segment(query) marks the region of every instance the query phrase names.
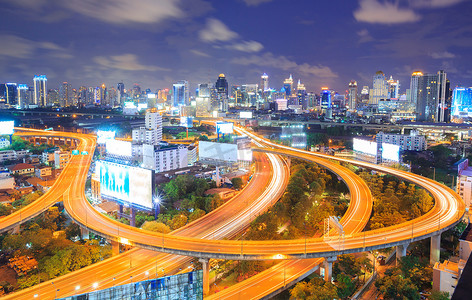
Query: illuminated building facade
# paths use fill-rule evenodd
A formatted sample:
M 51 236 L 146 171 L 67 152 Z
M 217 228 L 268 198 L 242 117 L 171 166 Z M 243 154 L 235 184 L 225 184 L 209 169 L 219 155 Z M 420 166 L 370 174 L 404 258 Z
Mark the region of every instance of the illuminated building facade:
M 182 80 L 175 83 L 173 85 L 173 106 L 176 107 L 183 106 L 187 105 L 189 100 L 189 96 L 188 81 L 184 80 Z
M 33 79 L 34 89 L 34 103 L 35 105 L 43 107 L 47 105 L 47 79 L 46 75 L 35 75 Z
M 261 77 L 261 83 L 260 87 L 263 92 L 265 92 L 269 90 L 269 77 L 265 72 Z
M 373 87 L 371 91 L 371 95 L 369 99 L 369 104 L 372 105 L 378 105 L 379 101 L 382 99 L 387 99 L 388 97 L 388 84 L 385 75 L 382 71 L 378 71 L 373 77 Z
M 452 103 L 452 118 L 457 121 L 468 120 L 472 120 L 472 87 L 456 87 L 453 92 Z
M 348 103 L 348 108 L 349 110 L 353 111 L 355 110 L 357 106 L 358 90 L 357 82 L 355 80 L 351 80 L 349 84 L 347 97 Z

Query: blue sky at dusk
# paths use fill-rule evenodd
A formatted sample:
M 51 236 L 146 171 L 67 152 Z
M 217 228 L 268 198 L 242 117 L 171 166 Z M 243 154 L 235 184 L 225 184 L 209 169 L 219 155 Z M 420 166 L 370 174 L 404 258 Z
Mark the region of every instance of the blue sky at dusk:
M 134 83 L 153 90 L 168 87 L 177 80 L 189 80 L 192 92 L 198 83 L 215 82 L 219 73 L 225 73 L 230 84 L 259 83 L 261 73 L 266 72 L 270 77 L 270 86 L 280 89 L 283 79 L 292 73 L 295 80 L 300 78 L 310 91 L 318 92 L 321 86 L 328 86 L 343 93 L 351 79 L 357 80 L 360 85 L 372 85 L 372 75 L 379 70 L 400 80 L 402 93 L 409 85 L 409 77 L 414 69 L 432 73 L 444 68 L 453 86 L 459 85 L 472 86 L 472 0 L 355 0 L 351 1 L 275 0 L 224 0 L 216 1 L 192 0 L 0 0 L 2 15 L 0 22 L 0 82 L 32 83 L 33 74 L 47 74 L 49 88 L 57 87 L 61 81 L 69 81 L 74 86 L 96 86 L 102 83 L 112 86 L 122 80 L 128 88 Z

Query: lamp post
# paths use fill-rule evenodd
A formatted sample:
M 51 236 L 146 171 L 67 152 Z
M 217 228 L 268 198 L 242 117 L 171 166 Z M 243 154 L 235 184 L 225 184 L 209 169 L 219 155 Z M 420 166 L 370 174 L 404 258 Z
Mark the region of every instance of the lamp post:
M 51 281 L 51 284 L 54 286 L 55 290 L 55 298 L 53 299 L 57 299 L 57 292 L 61 290 L 59 289 L 55 286 L 54 282 Z

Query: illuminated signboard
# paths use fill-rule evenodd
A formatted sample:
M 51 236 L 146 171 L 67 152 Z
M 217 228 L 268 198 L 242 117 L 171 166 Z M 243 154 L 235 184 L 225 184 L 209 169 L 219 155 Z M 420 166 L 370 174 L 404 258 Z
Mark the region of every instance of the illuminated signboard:
M 188 117 L 184 116 L 180 118 L 180 126 L 184 127 L 189 128 L 193 127 L 193 117 Z
M 103 198 L 113 200 L 145 209 L 151 210 L 153 207 L 153 199 L 152 195 L 153 187 L 153 171 L 151 170 L 135 167 L 128 166 L 105 161 L 97 161 L 95 170 L 95 174 L 100 178 L 100 193 Z
M 200 140 L 198 150 L 199 148 L 199 158 L 205 160 L 205 159 L 212 160 L 222 161 L 229 162 L 237 162 L 238 158 L 238 144 L 219 143 L 203 141 Z
M 0 122 L 0 135 L 12 135 L 14 131 L 14 121 L 4 121 Z
M 382 143 L 382 160 L 388 160 L 392 161 L 399 162 L 400 158 L 400 147 L 397 145 L 385 143 Z
M 377 155 L 377 143 L 375 142 L 359 139 L 354 138 L 353 141 L 353 150 L 359 152 L 375 156 Z
M 139 103 L 137 106 L 138 110 L 146 110 L 148 108 L 148 104 L 146 103 Z
M 108 131 L 98 130 L 97 133 L 97 143 L 102 144 L 103 144 L 108 140 L 114 140 L 115 138 L 115 131 Z
M 105 145 L 106 143 L 106 150 L 107 154 L 109 154 L 121 156 L 125 156 L 129 157 L 132 156 L 132 146 L 131 142 L 116 140 L 106 140 Z
M 217 122 L 216 125 L 216 130 L 218 134 L 232 134 L 233 132 L 233 123 L 227 122 Z
M 253 114 L 250 110 L 249 112 L 240 112 L 240 119 L 251 119 L 253 118 Z

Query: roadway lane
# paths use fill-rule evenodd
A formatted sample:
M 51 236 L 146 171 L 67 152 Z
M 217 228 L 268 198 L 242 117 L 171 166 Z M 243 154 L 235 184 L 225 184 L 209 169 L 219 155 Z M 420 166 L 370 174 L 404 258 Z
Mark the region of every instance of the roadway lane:
M 134 249 L 130 251 L 77 271 L 55 279 L 53 287 L 50 281 L 24 291 L 9 295 L 4 299 L 31 299 L 35 294 L 39 294 L 43 299 L 52 299 L 55 295 L 55 286 L 59 289 L 58 298 L 75 294 L 75 286 L 80 286 L 78 294 L 92 290 L 92 284 L 97 282 L 100 289 L 144 279 L 148 277 L 145 272 L 149 272 L 149 277 L 161 276 L 174 273 L 190 262 L 190 258 L 181 256 L 158 253 L 143 249 Z M 283 192 L 288 180 L 288 170 L 279 157 L 272 155 L 267 156 L 255 154 L 256 165 L 255 174 L 249 184 L 236 196 L 218 209 L 174 232 L 172 234 L 185 235 L 192 235 L 213 238 L 220 238 L 233 234 L 257 215 L 263 212 L 277 200 L 269 191 L 276 190 L 279 198 Z M 79 189 L 85 185 L 78 181 L 73 186 Z M 276 168 L 280 171 L 281 176 L 276 176 Z M 68 193 L 79 193 L 80 191 L 69 190 Z M 219 229 L 224 227 L 233 229 L 229 231 Z M 78 174 L 77 178 L 83 178 L 83 174 Z M 234 219 L 241 215 L 239 220 Z M 265 189 L 260 187 L 270 187 Z

